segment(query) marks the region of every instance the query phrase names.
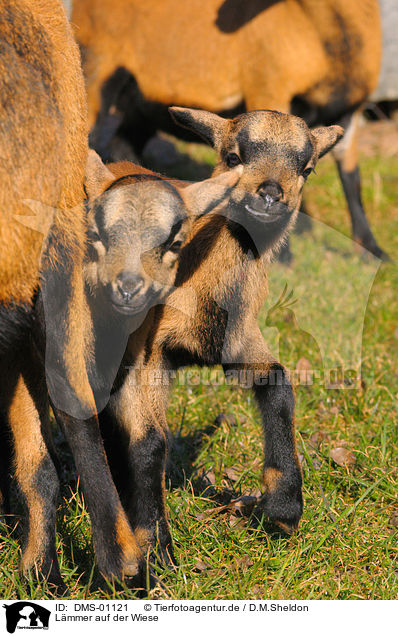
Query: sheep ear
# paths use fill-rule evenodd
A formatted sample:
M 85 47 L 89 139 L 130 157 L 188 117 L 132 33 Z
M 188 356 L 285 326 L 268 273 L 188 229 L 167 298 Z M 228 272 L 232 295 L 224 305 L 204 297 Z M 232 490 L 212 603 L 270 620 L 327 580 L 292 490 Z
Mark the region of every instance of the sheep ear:
M 217 149 L 221 146 L 222 141 L 228 125 L 229 120 L 207 111 L 173 106 L 169 107 L 169 111 L 175 123 L 198 134 L 203 139 L 214 148 Z
M 86 164 L 85 185 L 88 199 L 97 198 L 115 178 L 111 171 L 104 164 L 99 156 L 94 150 L 90 149 L 88 155 Z
M 243 171 L 243 166 L 239 165 L 234 169 L 204 181 L 192 184 L 181 190 L 179 190 L 190 213 L 195 216 L 202 216 L 213 210 L 222 203 L 226 203 L 232 191 L 237 184 Z
M 311 133 L 315 141 L 317 153 L 319 159 L 335 146 L 337 142 L 341 139 L 344 134 L 344 130 L 342 127 L 335 125 L 331 126 L 325 127 L 319 127 L 312 130 Z

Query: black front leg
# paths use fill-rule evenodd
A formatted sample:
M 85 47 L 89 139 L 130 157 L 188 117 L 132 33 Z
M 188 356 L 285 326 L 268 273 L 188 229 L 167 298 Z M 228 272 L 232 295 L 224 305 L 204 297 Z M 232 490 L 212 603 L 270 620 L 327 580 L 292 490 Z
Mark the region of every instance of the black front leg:
M 105 435 L 107 453 L 121 493 L 130 524 L 141 548 L 146 554 L 148 550 L 155 550 L 164 562 L 168 564 L 174 561 L 171 538 L 166 517 L 165 502 L 165 471 L 167 448 L 167 430 L 166 415 L 168 388 L 163 386 L 151 386 L 151 373 L 149 372 L 136 383 L 128 375 L 122 386 L 112 395 L 105 414 L 101 416 L 101 427 L 109 432 Z M 127 461 L 127 470 L 120 471 L 118 464 L 123 460 Z M 128 483 L 122 480 L 127 473 Z M 115 434 L 109 434 L 113 429 Z
M 135 535 L 142 548 L 149 545 L 155 548 L 155 552 L 159 550 L 158 556 L 168 565 L 174 562 L 174 557 L 170 533 L 166 518 L 165 503 L 165 475 L 166 453 L 166 435 L 159 427 L 152 426 L 147 429 L 144 436 L 131 445 L 129 452 L 129 463 L 133 477 L 133 488 L 127 509 L 130 522 L 133 526 Z
M 261 412 L 265 438 L 265 457 L 263 478 L 264 486 L 264 491 L 259 508 L 272 520 L 289 533 L 297 527 L 303 511 L 302 490 L 302 478 L 296 448 L 294 419 L 295 401 L 292 387 L 287 377 L 285 369 L 279 363 L 273 363 L 264 375 L 260 374 L 254 388 L 255 395 Z
M 93 417 L 87 420 L 77 420 L 53 407 L 57 420 L 62 427 L 72 452 L 90 515 L 98 565 L 101 572 L 108 578 L 116 578 L 122 581 L 126 577 L 134 577 L 129 583 L 136 586 L 141 586 L 144 563 L 143 555 L 131 529 L 121 503 L 108 466 L 101 437 L 97 418 Z
M 270 519 L 289 533 L 297 527 L 303 511 L 302 492 L 302 477 L 296 449 L 294 417 L 295 403 L 293 391 L 284 367 L 273 359 L 266 347 L 261 332 L 253 324 L 251 328 L 252 333 L 242 340 L 241 356 L 236 357 L 236 362 L 231 361 L 223 364 L 226 374 L 232 370 L 247 374 L 245 381 L 249 378 L 253 381 L 253 389 L 261 414 L 264 437 L 265 451 L 263 475 L 264 491 L 259 504 L 259 512 L 265 513 Z

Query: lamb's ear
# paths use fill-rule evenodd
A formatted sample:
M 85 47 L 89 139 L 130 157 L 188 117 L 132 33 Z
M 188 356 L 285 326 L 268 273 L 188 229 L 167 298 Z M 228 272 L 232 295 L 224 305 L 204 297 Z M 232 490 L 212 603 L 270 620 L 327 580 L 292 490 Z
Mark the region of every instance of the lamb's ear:
M 344 130 L 341 126 L 333 125 L 334 126 L 323 127 L 319 127 L 310 131 L 315 141 L 316 146 L 316 150 L 318 158 L 322 157 L 324 155 L 335 146 L 336 143 L 341 139 L 344 134 Z
M 88 198 L 89 199 L 95 198 L 101 194 L 115 178 L 111 171 L 104 164 L 99 156 L 94 150 L 90 149 L 88 155 L 86 164 L 85 185 Z
M 232 191 L 237 184 L 243 171 L 243 165 L 238 165 L 234 169 L 204 181 L 192 184 L 183 189 L 179 190 L 191 215 L 198 216 L 202 216 L 213 210 L 219 205 L 227 202 Z
M 220 147 L 224 135 L 227 129 L 229 120 L 207 111 L 173 106 L 169 107 L 169 111 L 175 123 L 196 133 L 209 144 L 216 149 Z

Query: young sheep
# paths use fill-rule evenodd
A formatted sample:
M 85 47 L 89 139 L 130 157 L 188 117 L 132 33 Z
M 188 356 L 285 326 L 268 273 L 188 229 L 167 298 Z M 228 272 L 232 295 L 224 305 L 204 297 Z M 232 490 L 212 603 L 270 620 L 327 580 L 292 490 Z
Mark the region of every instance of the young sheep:
M 244 169 L 238 187 L 232 193 L 225 215 L 212 214 L 196 220 L 181 255 L 176 281 L 177 290 L 170 295 L 168 304 L 156 310 L 155 323 L 148 336 L 144 354 L 137 358 L 134 351 L 134 341 L 130 339 L 122 366 L 126 370 L 114 389 L 107 407 L 100 416 L 109 459 L 128 517 L 143 551 L 159 543 L 159 549 L 167 562 L 174 557 L 166 518 L 164 489 L 167 440 L 166 408 L 171 380 L 177 368 L 191 364 L 211 366 L 222 364 L 226 374 L 244 372 L 253 379 L 253 388 L 261 415 L 265 444 L 263 477 L 264 493 L 259 504 L 259 510 L 289 532 L 296 528 L 302 513 L 301 472 L 296 450 L 294 424 L 294 395 L 284 369 L 269 353 L 257 323 L 257 316 L 267 294 L 267 269 L 273 253 L 291 228 L 298 213 L 304 183 L 320 157 L 330 150 L 344 133 L 339 126 L 323 127 L 310 131 L 302 119 L 273 111 L 254 111 L 229 120 L 207 112 L 180 108 L 171 108 L 175 120 L 199 134 L 215 147 L 220 157 L 213 174 L 220 175 L 239 165 Z M 191 307 L 192 297 L 196 299 L 195 312 Z
M 231 367 L 247 369 L 264 378 L 277 376 L 279 382 L 255 385 L 256 395 L 262 409 L 263 426 L 267 441 L 264 474 L 265 490 L 260 509 L 286 528 L 296 527 L 301 514 L 301 476 L 296 456 L 293 423 L 293 396 L 282 367 L 270 358 L 256 326 L 256 315 L 266 293 L 266 267 L 273 251 L 294 222 L 304 182 L 319 157 L 330 149 L 342 134 L 340 127 L 319 128 L 312 132 L 297 118 L 270 111 L 258 111 L 229 121 L 199 110 L 173 109 L 177 120 L 197 131 L 216 147 L 220 156 L 216 171 L 220 175 L 228 174 L 235 164 L 242 163 L 243 174 L 226 216 L 210 215 L 207 222 L 199 218 L 182 253 L 182 261 L 177 278 L 177 289 L 169 296 L 169 304 L 160 311 L 151 310 L 149 318 L 129 341 L 108 405 L 101 416 L 104 425 L 110 422 L 128 441 L 123 448 L 130 479 L 124 493 L 128 518 L 134 530 L 133 536 L 111 479 L 94 419 L 82 421 L 54 409 L 71 446 L 91 514 L 97 557 L 101 571 L 110 576 L 133 577 L 132 584 L 140 584 L 145 564 L 144 553 L 158 538 L 165 558 L 173 555 L 164 509 L 164 471 L 167 429 L 165 418 L 167 387 L 145 386 L 145 372 L 169 370 L 193 362 L 208 364 L 223 362 L 226 371 Z M 45 451 L 41 463 L 30 465 L 32 475 L 38 470 L 30 498 L 30 507 L 37 511 L 37 523 L 28 527 L 32 537 L 29 555 L 24 554 L 26 564 L 36 565 L 61 586 L 55 551 L 54 524 L 57 483 L 44 502 L 40 489 L 43 483 L 53 484 L 51 449 L 45 430 L 46 407 L 42 407 L 29 433 Z M 110 188 L 107 173 L 101 165 L 88 180 L 88 191 L 94 194 Z M 146 171 L 125 163 L 120 174 L 112 167 L 118 186 L 132 175 Z M 39 384 L 39 364 L 25 375 L 43 399 Z M 87 268 L 87 282 L 92 281 L 92 268 Z M 95 237 L 96 227 L 91 227 L 91 242 Z M 196 301 L 196 311 L 191 310 L 193 297 Z M 18 405 L 18 394 L 12 401 Z M 14 415 L 14 423 L 22 420 Z M 115 539 L 110 547 L 109 536 Z M 43 536 L 41 543 L 34 540 Z
M 203 215 L 223 201 L 238 179 L 243 168 L 237 167 L 234 172 L 183 187 L 153 173 L 149 173 L 131 164 L 110 164 L 106 168 L 94 151 L 89 151 L 90 173 L 95 173 L 96 183 L 87 180 L 87 191 L 92 202 L 88 204 L 87 234 L 89 242 L 83 270 L 93 338 L 93 354 L 87 365 L 88 373 L 98 413 L 105 407 L 130 335 L 137 332 L 145 320 L 145 330 L 151 321 L 145 319 L 151 308 L 163 301 L 173 288 L 180 250 L 187 236 L 194 217 Z
M 139 154 L 149 138 L 160 128 L 181 137 L 178 127 L 171 126 L 166 109 L 169 104 L 201 108 L 229 116 L 256 109 L 271 108 L 301 116 L 311 126 L 339 123 L 348 130 L 344 140 L 336 149 L 335 157 L 350 213 L 354 240 L 378 257 L 386 256 L 372 234 L 363 209 L 357 153 L 358 111 L 377 86 L 381 53 L 381 32 L 378 0 L 280 0 L 273 2 L 258 0 L 209 0 L 201 2 L 170 0 L 147 0 L 144 7 L 139 0 L 80 0 L 74 3 L 72 20 L 82 53 L 88 96 L 91 145 L 105 158 L 109 152 L 111 142 L 115 135 L 130 141 Z
M 202 215 L 224 200 L 238 179 L 241 169 L 198 184 L 191 185 L 182 190 L 155 175 L 140 174 L 139 168 L 123 173 L 123 166 L 111 166 L 115 175 L 91 151 L 88 162 L 87 192 L 93 198 L 87 205 L 87 246 L 83 267 L 87 312 L 81 318 L 87 320 L 91 338 L 85 353 L 85 362 L 97 410 L 101 410 L 107 403 L 130 333 L 138 356 L 143 347 L 152 319 L 151 307 L 164 300 L 174 281 L 179 253 L 189 231 L 190 217 Z M 41 294 L 36 304 L 34 325 L 30 336 L 20 341 L 20 366 L 8 365 L 7 378 L 0 396 L 0 406 L 7 415 L 1 433 L 9 431 L 15 444 L 15 472 L 18 483 L 29 480 L 30 487 L 23 489 L 29 516 L 28 534 L 22 557 L 23 571 L 36 569 L 60 590 L 64 590 L 55 549 L 55 517 L 59 485 L 54 466 L 54 457 L 48 418 L 49 407 L 45 379 L 45 322 L 59 298 L 46 298 Z M 56 394 L 51 400 L 53 411 L 63 430 L 72 452 L 90 514 L 99 569 L 106 576 L 120 579 L 139 574 L 144 562 L 140 546 L 130 528 L 111 477 L 100 436 L 96 416 L 81 421 L 58 406 Z M 26 385 L 33 401 L 29 410 L 25 407 L 23 389 Z M 21 443 L 30 455 L 28 463 L 18 451 Z

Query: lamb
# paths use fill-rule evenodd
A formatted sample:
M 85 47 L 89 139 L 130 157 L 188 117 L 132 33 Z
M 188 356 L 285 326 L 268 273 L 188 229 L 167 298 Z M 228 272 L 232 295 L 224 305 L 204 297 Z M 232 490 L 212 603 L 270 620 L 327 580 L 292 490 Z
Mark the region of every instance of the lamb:
M 274 253 L 293 225 L 299 209 L 304 183 L 320 158 L 338 142 L 344 132 L 339 126 L 321 127 L 310 131 L 302 119 L 274 111 L 255 111 L 227 120 L 205 111 L 174 107 L 170 111 L 177 122 L 199 134 L 215 148 L 219 156 L 214 175 L 226 173 L 240 165 L 244 169 L 238 187 L 233 190 L 224 215 L 213 213 L 196 220 L 181 254 L 175 285 L 177 289 L 170 295 L 168 304 L 156 309 L 154 325 L 148 334 L 144 357 L 134 357 L 134 340 L 129 341 L 122 367 L 127 369 L 113 391 L 107 407 L 99 416 L 110 465 L 132 528 L 144 552 L 154 549 L 169 563 L 175 559 L 165 510 L 165 466 L 168 438 L 166 415 L 168 395 L 176 369 L 190 364 L 211 366 L 222 364 L 226 375 L 243 373 L 252 378 L 252 385 L 261 415 L 265 444 L 263 478 L 264 490 L 259 506 L 259 515 L 264 514 L 287 532 L 292 532 L 298 525 L 302 512 L 302 477 L 296 449 L 294 422 L 294 394 L 284 367 L 269 353 L 257 323 L 257 315 L 267 295 L 267 269 Z M 197 308 L 191 312 L 192 291 Z M 172 302 L 178 292 L 179 302 Z
M 91 337 L 85 349 L 86 367 L 97 411 L 103 409 L 109 399 L 110 390 L 125 370 L 119 367 L 130 333 L 134 332 L 133 341 L 137 355 L 142 352 L 153 314 L 152 306 L 164 300 L 174 280 L 180 250 L 187 235 L 192 215 L 202 215 L 222 201 L 238 180 L 240 169 L 200 183 L 190 185 L 182 191 L 167 181 L 153 174 L 144 174 L 133 166 L 105 166 L 92 150 L 88 156 L 86 187 L 88 196 L 86 224 L 87 242 L 83 266 L 87 312 L 81 318 L 88 321 Z M 35 569 L 60 591 L 65 591 L 57 560 L 55 545 L 55 518 L 59 483 L 55 468 L 56 461 L 49 424 L 49 405 L 46 388 L 44 360 L 46 320 L 52 309 L 44 295 L 40 294 L 35 304 L 34 323 L 28 338 L 22 339 L 20 367 L 9 366 L 4 391 L 0 396 L 0 403 L 8 417 L 2 428 L 9 427 L 15 447 L 15 470 L 17 481 L 22 485 L 27 481 L 31 487 L 23 489 L 29 515 L 28 539 L 22 555 L 22 568 L 25 572 Z M 133 535 L 111 477 L 99 431 L 97 416 L 78 420 L 73 409 L 69 412 L 59 408 L 51 397 L 51 406 L 71 449 L 91 517 L 98 566 L 102 574 L 108 578 L 128 581 L 129 577 L 139 577 L 143 564 L 143 557 L 139 543 Z M 26 404 L 25 386 L 30 391 L 31 403 Z M 50 302 L 57 304 L 57 297 Z

